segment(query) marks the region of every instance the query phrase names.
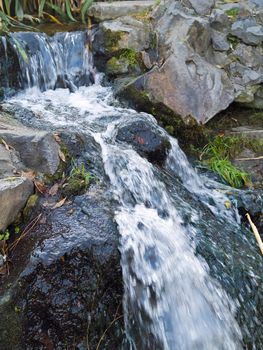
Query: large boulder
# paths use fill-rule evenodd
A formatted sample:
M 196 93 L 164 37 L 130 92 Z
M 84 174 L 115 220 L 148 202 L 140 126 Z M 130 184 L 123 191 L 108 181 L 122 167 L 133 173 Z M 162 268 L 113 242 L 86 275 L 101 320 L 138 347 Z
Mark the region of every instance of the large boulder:
M 59 146 L 55 140 L 53 135 L 49 132 L 32 129 L 24 126 L 20 123 L 12 118 L 5 115 L 0 115 L 0 138 L 4 140 L 4 142 L 16 150 L 16 152 L 24 166 L 37 172 L 43 173 L 51 175 L 55 173 L 58 167 L 60 161 L 59 154 Z
M 136 51 L 142 51 L 148 48 L 150 44 L 150 27 L 148 23 L 145 23 L 133 17 L 125 16 L 126 17 L 119 18 L 115 20 L 107 21 L 100 23 L 99 27 L 95 34 L 93 49 L 95 52 L 95 54 L 102 55 L 100 54 L 110 57 L 122 50 L 128 49 Z
M 168 138 L 161 134 L 159 130 L 150 123 L 143 120 L 138 120 L 136 121 L 132 121 L 119 129 L 116 137 L 118 141 L 126 142 L 132 145 L 136 150 L 140 154 L 145 157 L 151 162 L 159 165 L 163 165 L 166 159 L 169 150 L 171 146 Z
M 58 189 L 57 194 L 40 197 L 38 203 L 34 208 L 29 221 L 34 220 L 35 225 L 21 241 L 12 255 L 11 275 L 2 277 L 0 285 L 0 328 L 1 348 L 6 350 L 23 349 L 83 349 L 101 347 L 108 349 L 116 349 L 121 346 L 123 337 L 122 299 L 123 295 L 119 248 L 119 235 L 114 216 L 115 206 L 106 190 L 109 186 L 103 168 L 99 145 L 91 138 L 75 134 L 60 134 L 61 138 L 65 143 L 76 163 L 85 164 L 89 163 L 89 169 L 96 179 L 86 193 L 81 196 L 73 197 L 68 201 L 61 203 L 63 188 Z
M 167 15 L 163 15 L 158 22 L 159 51 L 160 49 L 161 60 L 152 70 L 128 85 L 123 88 L 131 88 L 130 84 L 136 86 L 140 85 L 141 93 L 146 94 L 153 105 L 161 104 L 185 120 L 191 117 L 203 124 L 220 111 L 228 107 L 230 103 L 234 100 L 234 91 L 226 72 L 208 62 L 206 56 L 209 51 L 211 40 L 212 32 L 206 19 L 201 19 L 191 16 L 172 6 L 173 9 L 167 10 Z
M 29 179 L 21 177 L 9 177 L 4 179 L 0 179 L 0 231 L 3 231 L 15 220 L 18 213 L 22 210 L 26 203 L 28 198 L 33 192 L 33 183 Z
M 146 12 L 151 10 L 156 3 L 155 1 L 148 0 L 146 1 L 124 1 L 104 2 L 97 2 L 92 5 L 89 10 L 89 16 L 93 18 L 98 21 L 102 21 L 115 19 L 122 16 L 135 15 L 139 15 Z
M 259 91 L 263 82 L 262 39 L 262 26 L 260 12 L 257 6 L 249 6 L 248 1 L 237 3 L 226 3 L 210 1 L 174 1 L 169 0 L 161 2 L 160 6 L 152 13 L 152 26 L 156 45 L 157 53 L 147 66 L 150 70 L 125 84 L 117 85 L 119 95 L 127 97 L 135 102 L 135 105 L 148 111 L 157 110 L 161 105 L 170 114 L 181 117 L 185 122 L 193 119 L 199 123 L 205 123 L 221 111 L 225 109 L 234 101 L 257 107 L 262 105 Z M 147 100 L 147 110 L 145 106 L 145 96 Z M 211 12 L 210 17 L 206 16 Z

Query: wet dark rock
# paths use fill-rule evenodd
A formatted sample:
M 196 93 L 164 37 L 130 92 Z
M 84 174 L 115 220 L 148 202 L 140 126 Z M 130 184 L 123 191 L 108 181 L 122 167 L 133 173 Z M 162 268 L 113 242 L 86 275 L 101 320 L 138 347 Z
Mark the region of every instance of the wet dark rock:
M 1 84 L 0 95 L 0 100 L 7 96 L 12 95 L 19 85 L 19 60 L 17 56 L 17 52 L 14 50 L 13 46 L 9 43 L 8 38 L 4 36 L 0 38 L 0 80 Z
M 118 233 L 116 225 L 113 221 L 112 207 L 99 190 L 95 188 L 86 195 L 76 198 L 72 204 L 67 204 L 56 210 L 37 208 L 35 214 L 41 209 L 42 217 L 40 222 L 30 233 L 20 246 L 14 257 L 14 268 L 11 273 L 14 280 L 22 272 L 9 298 L 5 299 L 7 294 L 2 294 L 1 305 L 1 343 L 4 350 L 23 349 L 61 349 L 72 348 L 95 349 L 105 330 L 110 326 L 102 340 L 101 347 L 109 349 L 119 349 L 123 337 L 122 300 L 122 279 L 118 246 Z M 11 340 L 7 337 L 9 333 L 2 322 L 11 312 L 3 314 L 2 309 L 8 310 L 9 305 L 15 305 L 18 311 L 20 340 L 14 335 Z M 83 213 L 82 206 L 89 212 L 89 216 Z M 111 326 L 110 325 L 115 318 L 119 318 Z
M 166 159 L 166 157 L 171 146 L 168 139 L 163 135 L 151 124 L 144 121 L 136 121 L 124 126 L 118 130 L 117 139 L 119 141 L 126 142 L 132 145 L 136 150 L 138 152 L 148 159 L 151 162 L 159 165 L 163 165 Z

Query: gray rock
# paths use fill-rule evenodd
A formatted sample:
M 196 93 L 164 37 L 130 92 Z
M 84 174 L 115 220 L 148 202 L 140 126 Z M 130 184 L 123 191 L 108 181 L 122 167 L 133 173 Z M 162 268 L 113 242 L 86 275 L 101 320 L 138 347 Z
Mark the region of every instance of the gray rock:
M 166 14 L 159 19 L 156 25 L 158 31 L 159 45 L 159 53 L 162 60 L 149 72 L 124 87 L 126 96 L 132 96 L 127 92 L 136 89 L 141 90 L 141 94 L 147 97 L 152 104 L 159 104 L 172 111 L 177 115 L 182 117 L 186 121 L 190 116 L 203 124 L 211 118 L 221 110 L 227 108 L 230 103 L 234 100 L 234 92 L 229 79 L 224 71 L 207 62 L 206 58 L 211 50 L 211 30 L 207 19 L 189 15 L 178 8 L 174 2 L 170 2 Z M 132 94 L 134 99 L 140 98 L 139 93 Z
M 148 48 L 150 44 L 151 39 L 150 34 L 150 25 L 137 20 L 131 17 L 123 17 L 113 21 L 107 21 L 100 24 L 97 32 L 95 35 L 93 47 L 94 52 L 100 55 L 105 55 L 111 57 L 115 53 L 121 50 L 125 49 L 129 49 L 134 50 L 138 52 L 142 51 Z
M 212 31 L 212 36 L 213 48 L 218 51 L 227 51 L 230 49 L 230 45 L 227 39 L 227 34 L 225 33 L 220 32 L 215 30 Z
M 89 12 L 89 16 L 94 18 L 98 21 L 102 21 L 115 19 L 119 17 L 144 13 L 151 10 L 154 6 L 156 4 L 155 1 L 151 1 L 147 0 L 148 1 L 124 1 L 104 2 L 99 2 L 95 3 L 90 7 Z
M 25 206 L 26 202 L 29 197 L 33 192 L 33 183 L 29 179 L 21 177 L 22 178 L 13 177 L 9 177 L 11 178 L 0 179 L 0 231 L 4 231 L 8 225 L 10 225 L 15 219 L 18 214 L 23 208 Z
M 263 48 L 259 46 L 256 47 L 243 44 L 244 43 L 239 43 L 229 57 L 233 56 L 233 59 L 237 59 L 239 62 L 247 67 L 251 68 L 258 71 L 263 69 Z
M 4 146 L 0 144 L 0 178 L 3 177 L 12 175 L 16 169 L 12 161 L 11 155 L 11 151 L 7 150 Z
M 194 9 L 197 14 L 202 15 L 207 15 L 211 13 L 211 11 L 215 4 L 215 0 L 183 0 L 183 4 L 190 7 Z
M 237 21 L 231 26 L 232 34 L 236 36 L 240 39 L 245 43 L 249 45 L 257 45 L 263 42 L 263 26 L 259 25 L 253 20 L 249 19 L 244 19 L 246 20 L 241 20 Z
M 252 6 L 254 5 L 255 6 L 258 8 L 263 8 L 263 1 L 261 0 L 248 0 L 249 5 Z
M 221 31 L 226 31 L 230 26 L 230 22 L 228 17 L 224 11 L 220 9 L 214 9 L 211 14 L 210 19 L 211 27 L 216 30 Z
M 263 160 L 258 157 L 252 150 L 248 149 L 244 149 L 233 162 L 236 167 L 251 175 L 251 179 L 252 179 L 254 185 L 262 185 L 263 181 L 262 182 L 263 176 Z M 263 155 L 263 151 L 262 154 L 260 155 Z
M 12 119 L 0 116 L 0 138 L 2 138 L 15 149 L 20 159 L 26 167 L 46 174 L 54 174 L 58 167 L 60 161 L 59 156 L 59 147 L 52 134 L 47 132 L 28 128 Z

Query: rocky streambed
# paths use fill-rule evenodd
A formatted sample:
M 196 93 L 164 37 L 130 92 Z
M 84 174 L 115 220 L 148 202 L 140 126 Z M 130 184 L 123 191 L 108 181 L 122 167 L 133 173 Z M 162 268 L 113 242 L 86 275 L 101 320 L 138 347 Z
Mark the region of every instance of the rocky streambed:
M 197 175 L 174 139 L 159 127 L 152 116 L 127 108 L 131 106 L 151 113 L 189 152 L 189 143 L 202 147 L 207 141 L 206 129 L 227 133 L 254 133 L 260 140 L 262 131 L 262 112 L 243 108 L 261 108 L 262 59 L 262 8 L 258 2 L 230 3 L 189 1 L 163 1 L 158 5 L 150 1 L 95 4 L 90 11 L 95 26 L 91 33 L 83 31 L 58 34 L 50 37 L 40 33 L 17 33 L 1 39 L 1 81 L 3 97 L 0 120 L 0 231 L 10 239 L 1 241 L 0 349 L 149 349 L 190 349 L 233 348 L 260 349 L 262 344 L 262 260 L 255 240 L 243 218 L 248 210 L 260 229 L 262 222 L 262 197 L 261 190 L 262 168 L 261 149 L 256 154 L 246 153 L 237 157 L 253 159 L 256 189 L 238 190 L 212 180 L 211 174 Z M 211 118 L 234 102 L 239 104 L 213 119 Z M 98 74 L 98 70 L 105 71 L 107 79 Z M 239 153 L 249 151 L 246 145 Z M 184 307 L 191 311 L 187 318 Z M 251 130 L 253 115 L 257 117 Z M 206 127 L 196 123 L 205 123 L 211 119 Z M 188 341 L 184 336 L 190 330 Z

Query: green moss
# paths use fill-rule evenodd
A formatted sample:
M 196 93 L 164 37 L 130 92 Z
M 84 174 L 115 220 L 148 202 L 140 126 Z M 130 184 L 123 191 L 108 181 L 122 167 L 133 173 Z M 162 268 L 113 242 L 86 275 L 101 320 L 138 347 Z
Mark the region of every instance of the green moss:
M 114 32 L 109 29 L 104 32 L 104 47 L 107 54 L 112 54 L 119 51 L 120 50 L 119 43 L 119 42 L 126 33 L 124 32 Z
M 123 50 L 119 56 L 120 59 L 126 59 L 131 67 L 133 67 L 137 65 L 138 63 L 138 53 L 133 49 L 128 48 Z
M 235 49 L 240 42 L 240 39 L 237 37 L 231 34 L 228 34 L 227 37 L 228 42 L 229 42 L 233 49 Z
M 36 194 L 34 194 L 30 196 L 23 211 L 23 214 L 24 218 L 28 218 L 32 210 L 35 206 L 37 202 L 38 198 L 38 195 Z
M 240 9 L 236 7 L 237 8 L 232 8 L 225 11 L 225 12 L 228 16 L 229 17 L 234 20 L 236 20 L 237 16 L 239 15 Z
M 78 165 L 77 166 L 76 162 L 72 161 L 72 168 L 70 173 L 67 179 L 67 181 L 62 191 L 65 196 L 76 195 L 80 194 L 85 191 L 86 191 L 90 184 L 93 177 L 92 177 L 91 173 L 87 171 L 84 164 Z
M 123 74 L 128 72 L 129 63 L 128 59 L 124 58 L 119 58 L 113 57 L 107 62 L 106 66 L 106 70 L 109 75 L 116 75 Z
M 149 15 L 151 11 L 150 9 L 145 9 L 143 10 L 136 14 L 135 14 L 131 16 L 140 21 L 146 22 L 147 21 L 149 21 Z

